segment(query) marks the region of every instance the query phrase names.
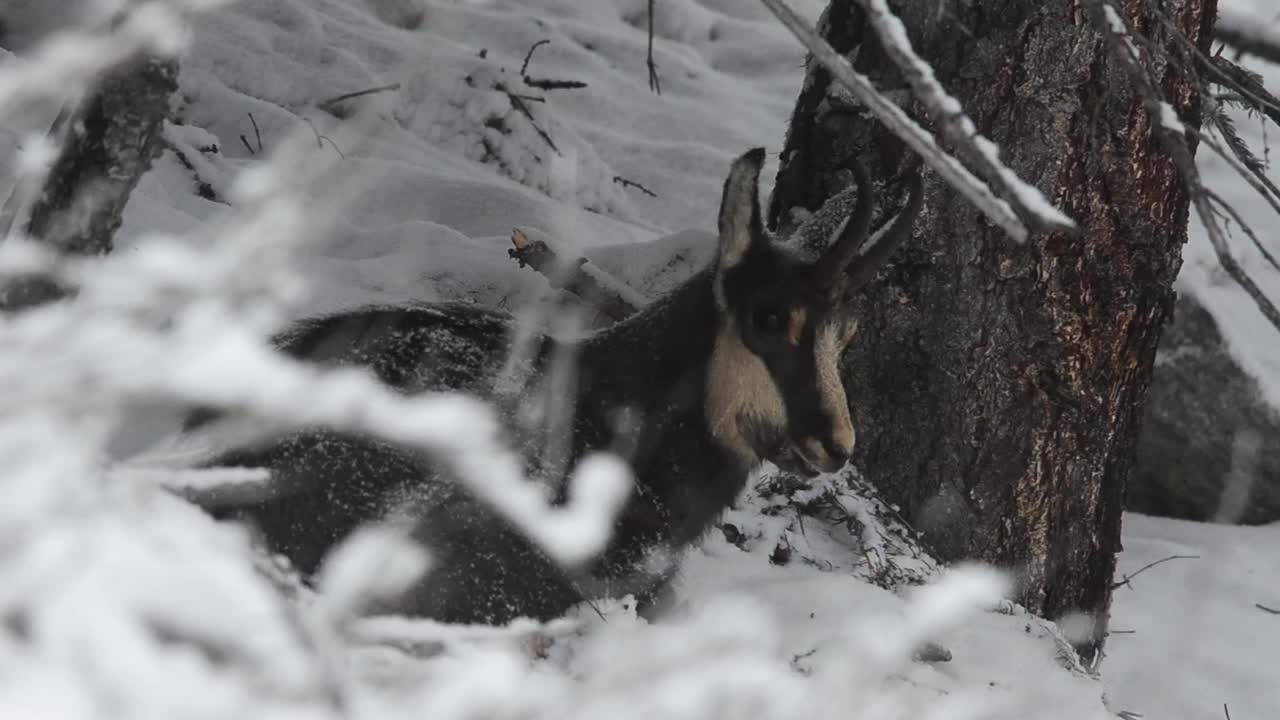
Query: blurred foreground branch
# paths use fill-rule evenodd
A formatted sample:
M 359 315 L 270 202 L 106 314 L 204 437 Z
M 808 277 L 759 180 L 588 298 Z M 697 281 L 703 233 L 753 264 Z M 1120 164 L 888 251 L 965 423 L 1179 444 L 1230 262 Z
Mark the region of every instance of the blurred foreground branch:
M 106 71 L 93 91 L 85 97 L 70 119 L 64 143 L 49 170 L 42 189 L 34 201 L 25 228 L 26 234 L 60 253 L 83 255 L 104 255 L 110 252 L 130 195 L 161 150 L 161 130 L 169 109 L 169 99 L 177 84 L 177 61 L 144 55 Z M 31 275 L 15 279 L 0 290 L 0 310 L 20 309 L 58 298 L 66 292 L 46 276 Z

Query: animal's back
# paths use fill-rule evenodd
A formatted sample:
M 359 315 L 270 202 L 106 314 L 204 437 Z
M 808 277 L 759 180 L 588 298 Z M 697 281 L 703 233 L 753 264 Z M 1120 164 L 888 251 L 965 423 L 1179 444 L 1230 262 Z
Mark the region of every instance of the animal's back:
M 215 459 L 208 465 L 262 467 L 272 472 L 270 497 L 256 502 L 221 504 L 215 495 L 202 502 L 216 517 L 244 521 L 257 530 L 269 550 L 286 555 L 301 573 L 312 575 L 331 548 L 362 524 L 398 514 L 412 515 L 415 536 L 433 552 L 433 570 L 424 583 L 388 609 L 454 622 L 501 623 L 522 614 L 555 617 L 579 599 L 557 568 L 503 519 L 446 478 L 422 456 L 371 438 L 319 429 L 295 433 L 264 446 L 234 450 Z M 402 308 L 371 308 L 303 321 L 276 339 L 278 347 L 291 356 L 329 366 L 362 366 L 373 372 L 382 382 L 403 392 L 459 391 L 491 399 L 511 350 L 513 325 L 510 316 L 462 304 Z M 543 349 L 536 345 L 532 364 L 536 364 Z

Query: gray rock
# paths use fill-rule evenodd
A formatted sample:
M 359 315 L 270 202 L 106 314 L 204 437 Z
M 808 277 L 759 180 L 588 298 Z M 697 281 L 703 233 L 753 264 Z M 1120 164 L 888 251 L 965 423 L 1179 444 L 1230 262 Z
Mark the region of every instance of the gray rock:
M 1202 521 L 1259 524 L 1280 520 L 1280 445 L 1272 441 L 1280 436 L 1280 414 L 1267 402 L 1257 381 L 1239 366 L 1225 345 L 1216 321 L 1193 295 L 1180 293 L 1171 322 L 1166 326 L 1158 350 L 1157 363 L 1147 401 L 1139 443 L 1137 472 L 1128 490 L 1127 509 L 1143 513 Z

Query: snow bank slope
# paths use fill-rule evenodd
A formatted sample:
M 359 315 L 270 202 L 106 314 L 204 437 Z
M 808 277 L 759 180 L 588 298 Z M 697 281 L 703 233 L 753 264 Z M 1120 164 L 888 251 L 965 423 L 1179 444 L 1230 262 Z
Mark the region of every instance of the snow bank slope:
M 1139 712 L 1146 718 L 1170 719 L 1224 717 L 1224 704 L 1233 718 L 1276 717 L 1280 710 L 1280 687 L 1276 683 L 1276 650 L 1280 642 L 1280 526 L 1242 527 L 1196 523 L 1130 514 L 1125 517 L 1125 549 L 1119 559 L 1119 581 L 1158 561 L 1115 592 L 1108 651 L 1103 670 L 1112 709 Z

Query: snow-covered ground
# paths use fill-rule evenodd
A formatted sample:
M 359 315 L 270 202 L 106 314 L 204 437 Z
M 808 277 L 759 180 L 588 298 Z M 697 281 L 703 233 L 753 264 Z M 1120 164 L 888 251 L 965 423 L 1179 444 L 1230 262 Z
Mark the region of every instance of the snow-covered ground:
M 647 0 L 275 0 L 244 1 L 197 19 L 181 69 L 179 120 L 166 131 L 171 147 L 143 180 L 129 205 L 118 253 L 128 256 L 153 231 L 187 233 L 228 213 L 233 177 L 300 132 L 360 191 L 311 243 L 304 273 L 311 295 L 294 313 L 307 316 L 367 302 L 461 299 L 515 310 L 550 298 L 546 281 L 506 257 L 512 227 L 580 248 L 598 265 L 650 295 L 663 291 L 709 258 L 721 183 L 731 157 L 758 144 L 769 149 L 765 193 L 802 73 L 802 50 L 760 4 L 743 0 L 658 0 L 655 54 L 662 93 L 650 92 L 645 61 Z M 621 603 L 580 613 L 592 632 L 556 642 L 546 663 L 528 667 L 507 654 L 476 650 L 417 663 L 382 645 L 346 650 L 350 665 L 334 669 L 360 717 L 384 716 L 411 697 L 420 711 L 445 714 L 482 696 L 496 715 L 514 715 L 517 698 L 537 716 L 711 716 L 1008 717 L 1099 718 L 1125 710 L 1150 718 L 1220 718 L 1224 702 L 1238 720 L 1280 715 L 1273 648 L 1280 647 L 1280 616 L 1256 606 L 1280 609 L 1280 529 L 1211 526 L 1127 516 L 1122 574 L 1174 553 L 1199 557 L 1154 565 L 1118 591 L 1101 679 L 1079 667 L 1058 629 L 992 597 L 981 575 L 952 578 L 950 601 L 907 587 L 940 574 L 885 508 L 868 499 L 855 479 L 830 479 L 831 506 L 804 517 L 793 509 L 819 493 L 773 488 L 762 478 L 721 532 L 688 554 L 678 587 L 688 618 L 649 627 Z M 1198 294 L 1224 326 L 1232 348 L 1280 401 L 1280 339 L 1219 272 L 1201 232 L 1190 244 L 1180 288 Z M 68 709 L 38 696 L 66 689 L 66 676 L 32 675 L 44 684 L 0 690 L 16 707 Z M 174 500 L 150 503 L 155 532 L 209 524 Z M 165 431 L 171 417 L 140 418 L 115 447 L 123 454 Z M 374 109 L 374 128 L 351 146 L 341 126 L 357 104 Z M 247 590 L 249 598 L 223 623 L 249 622 L 270 605 Z M 949 661 L 905 661 L 927 641 L 947 649 Z M 392 88 L 326 107 L 326 98 L 394 84 Z M 584 88 L 541 90 L 526 80 L 580 81 Z M 824 1 L 793 2 L 807 18 L 816 19 Z M 1203 151 L 1201 165 L 1212 178 L 1226 173 Z M 1243 204 L 1247 190 L 1233 183 L 1221 193 Z M 5 135 L 0 157 L 9 162 L 18 137 Z M 1257 123 L 1241 122 L 1242 135 L 1261 143 Z M 979 612 L 959 613 L 967 589 Z M 701 712 L 715 686 L 716 713 Z M 1266 208 L 1245 205 L 1245 213 L 1262 220 Z M 122 685 L 139 677 L 105 674 Z

